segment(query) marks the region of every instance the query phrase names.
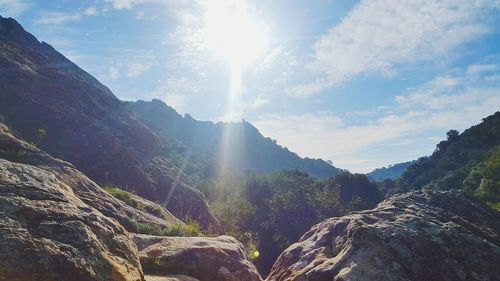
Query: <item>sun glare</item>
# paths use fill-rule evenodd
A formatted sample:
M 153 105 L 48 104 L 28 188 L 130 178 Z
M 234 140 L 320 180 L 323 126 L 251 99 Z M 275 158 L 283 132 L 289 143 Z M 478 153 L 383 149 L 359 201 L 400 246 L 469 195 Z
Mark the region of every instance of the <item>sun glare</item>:
M 203 30 L 203 37 L 206 47 L 213 51 L 216 55 L 225 59 L 233 66 L 244 66 L 252 63 L 265 52 L 268 44 L 267 28 L 262 22 L 258 22 L 249 15 L 247 3 L 243 0 L 232 0 L 228 1 L 220 0 L 213 0 L 208 2 L 205 17 L 205 26 Z

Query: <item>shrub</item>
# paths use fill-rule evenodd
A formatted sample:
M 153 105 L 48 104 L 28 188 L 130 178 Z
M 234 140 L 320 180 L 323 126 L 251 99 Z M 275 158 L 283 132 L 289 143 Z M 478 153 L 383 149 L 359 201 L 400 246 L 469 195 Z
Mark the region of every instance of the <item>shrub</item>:
M 138 207 L 138 203 L 134 199 L 132 195 L 128 192 L 121 189 L 117 187 L 111 186 L 104 186 L 103 189 L 110 194 L 116 198 L 123 201 L 124 202 L 128 205 L 132 207 L 136 208 Z
M 187 226 L 186 230 L 187 236 L 198 236 L 202 233 L 201 232 L 199 224 L 193 221 L 192 221 L 188 223 Z
M 160 227 L 156 227 L 147 223 L 139 223 L 134 223 L 135 232 L 143 234 L 161 236 L 178 236 L 182 237 L 195 236 L 201 236 L 200 226 L 195 222 L 191 222 L 186 225 L 180 223 L 165 227 L 161 228 Z

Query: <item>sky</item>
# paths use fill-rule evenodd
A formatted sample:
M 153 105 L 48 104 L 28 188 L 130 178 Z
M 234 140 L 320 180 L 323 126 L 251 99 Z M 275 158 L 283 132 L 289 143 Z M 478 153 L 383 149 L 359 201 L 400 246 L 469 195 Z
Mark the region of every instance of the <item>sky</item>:
M 333 161 L 334 166 L 357 172 L 367 172 L 375 168 L 415 159 L 432 153 L 436 145 L 450 129 L 464 130 L 500 109 L 500 0 L 447 0 L 439 1 L 417 0 L 304 1 L 290 0 L 84 0 L 0 0 L 0 15 L 13 17 L 40 40 L 48 43 L 110 88 L 122 100 L 161 99 L 181 113 L 201 120 L 222 121 L 247 120 L 259 129 L 261 133 L 302 156 Z

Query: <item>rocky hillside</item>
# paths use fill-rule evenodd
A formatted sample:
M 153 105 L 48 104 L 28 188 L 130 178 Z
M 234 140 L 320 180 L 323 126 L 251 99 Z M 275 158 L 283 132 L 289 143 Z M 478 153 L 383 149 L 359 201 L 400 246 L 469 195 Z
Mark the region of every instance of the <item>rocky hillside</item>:
M 498 264 L 500 257 L 500 213 L 489 208 L 456 191 L 442 192 L 426 190 L 399 195 L 383 201 L 373 210 L 360 212 L 341 217 L 328 219 L 315 226 L 301 237 L 301 239 L 283 252 L 274 265 L 268 281 L 300 281 L 312 280 L 316 281 L 347 280 L 451 280 L 473 280 L 490 281 L 497 280 L 500 275 Z
M 135 231 L 134 227 L 137 223 L 150 225 L 156 227 L 165 227 L 180 223 L 178 219 L 162 207 L 157 204 L 155 207 L 163 210 L 162 215 L 158 216 L 153 213 L 134 208 L 115 198 L 104 191 L 94 182 L 88 178 L 69 163 L 55 158 L 51 156 L 32 145 L 14 136 L 10 130 L 4 125 L 0 123 L 0 158 L 17 163 L 29 165 L 45 170 L 57 176 L 60 180 L 73 189 L 73 191 L 78 198 L 87 204 L 98 210 L 105 215 L 114 218 L 130 231 Z
M 157 228 L 168 227 L 181 222 L 164 209 L 160 212 L 146 212 L 161 207 L 134 195 L 137 206 L 149 206 L 144 211 L 131 206 L 113 197 L 67 162 L 54 158 L 15 136 L 0 122 L 0 246 L 0 281 L 63 280 L 196 280 L 202 281 L 221 280 L 261 280 L 255 268 L 248 260 L 242 245 L 234 239 L 226 236 L 210 238 L 198 237 L 165 237 L 142 235 L 133 235 L 127 231 L 135 232 L 137 223 L 150 225 Z M 157 276 L 143 275 L 143 270 L 146 274 L 154 272 Z M 180 267 L 171 264 L 184 265 Z
M 209 210 L 202 193 L 192 186 L 181 171 L 161 154 L 166 143 L 147 128 L 133 118 L 128 110 L 123 109 L 120 101 L 105 86 L 44 42 L 40 42 L 25 30 L 12 18 L 0 18 L 0 116 L 6 124 L 24 139 L 32 142 L 52 155 L 70 162 L 92 179 L 100 184 L 111 184 L 137 193 L 147 198 L 162 204 L 177 217 L 185 221 L 197 220 L 203 228 L 217 232 L 221 230 L 220 225 Z
M 141 280 L 143 276 L 136 248 L 124 228 L 115 221 L 105 216 L 79 199 L 70 187 L 49 171 L 32 166 L 0 159 L 0 226 L 0 242 L 2 246 L 0 252 L 0 280 Z
M 132 209 L 108 195 L 95 184 L 67 163 L 53 158 L 15 137 L 6 130 L 5 126 L 0 125 L 0 242 L 0 280 L 142 280 L 143 276 L 139 261 L 137 249 L 124 228 L 116 220 L 109 218 L 113 217 L 129 225 L 132 218 L 157 224 L 167 224 L 167 222 Z M 110 217 L 102 215 L 107 212 Z
M 183 146 L 196 150 L 193 154 L 190 150 L 190 161 L 203 162 L 197 170 L 193 168 L 192 173 L 204 172 L 210 167 L 220 167 L 236 172 L 252 171 L 265 174 L 288 169 L 297 169 L 319 178 L 327 178 L 335 175 L 341 170 L 320 159 L 303 158 L 281 146 L 275 141 L 265 137 L 251 124 L 245 121 L 233 123 L 216 123 L 197 120 L 188 115 L 182 116 L 160 100 L 126 102 L 126 107 L 132 111 L 137 119 L 150 128 L 159 135 L 176 142 Z M 182 152 L 178 155 L 183 157 Z

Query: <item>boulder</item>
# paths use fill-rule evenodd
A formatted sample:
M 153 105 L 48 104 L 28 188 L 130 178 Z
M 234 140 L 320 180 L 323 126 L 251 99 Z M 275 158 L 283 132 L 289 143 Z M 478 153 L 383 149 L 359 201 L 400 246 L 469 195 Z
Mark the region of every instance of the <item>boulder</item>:
M 98 280 L 135 281 L 144 280 L 136 247 L 123 227 L 113 219 L 107 217 L 78 198 L 71 187 L 47 170 L 30 165 L 11 162 L 0 158 L 0 280 L 20 281 L 42 280 L 46 281 L 73 280 Z
M 247 258 L 243 245 L 232 237 L 227 236 L 211 237 L 163 237 L 139 234 L 133 236 L 133 240 L 136 244 L 139 250 L 140 261 L 146 273 L 162 276 L 177 274 L 185 275 L 203 281 L 260 281 L 261 277 L 254 266 Z
M 353 213 L 346 216 L 328 219 L 316 225 L 301 237 L 299 241 L 284 251 L 275 263 L 267 281 L 310 281 L 387 280 L 425 280 L 429 281 L 464 280 L 499 280 L 500 272 L 500 213 L 477 202 L 460 192 L 456 191 L 444 192 L 425 190 L 396 196 L 385 200 L 372 210 Z
M 17 137 L 4 125 L 0 122 L 0 157 L 8 160 L 14 162 L 32 165 L 50 172 L 56 175 L 58 179 L 73 189 L 75 195 L 87 204 L 98 210 L 106 216 L 114 218 L 130 231 L 134 231 L 134 225 L 137 223 L 145 223 L 160 228 L 168 226 L 182 222 L 161 206 L 147 200 L 136 197 L 140 203 L 150 209 L 156 208 L 165 211 L 154 215 L 155 212 L 150 212 L 139 210 L 130 206 L 108 194 L 95 183 L 75 168 L 72 164 L 55 158 L 42 151 L 33 145 Z

